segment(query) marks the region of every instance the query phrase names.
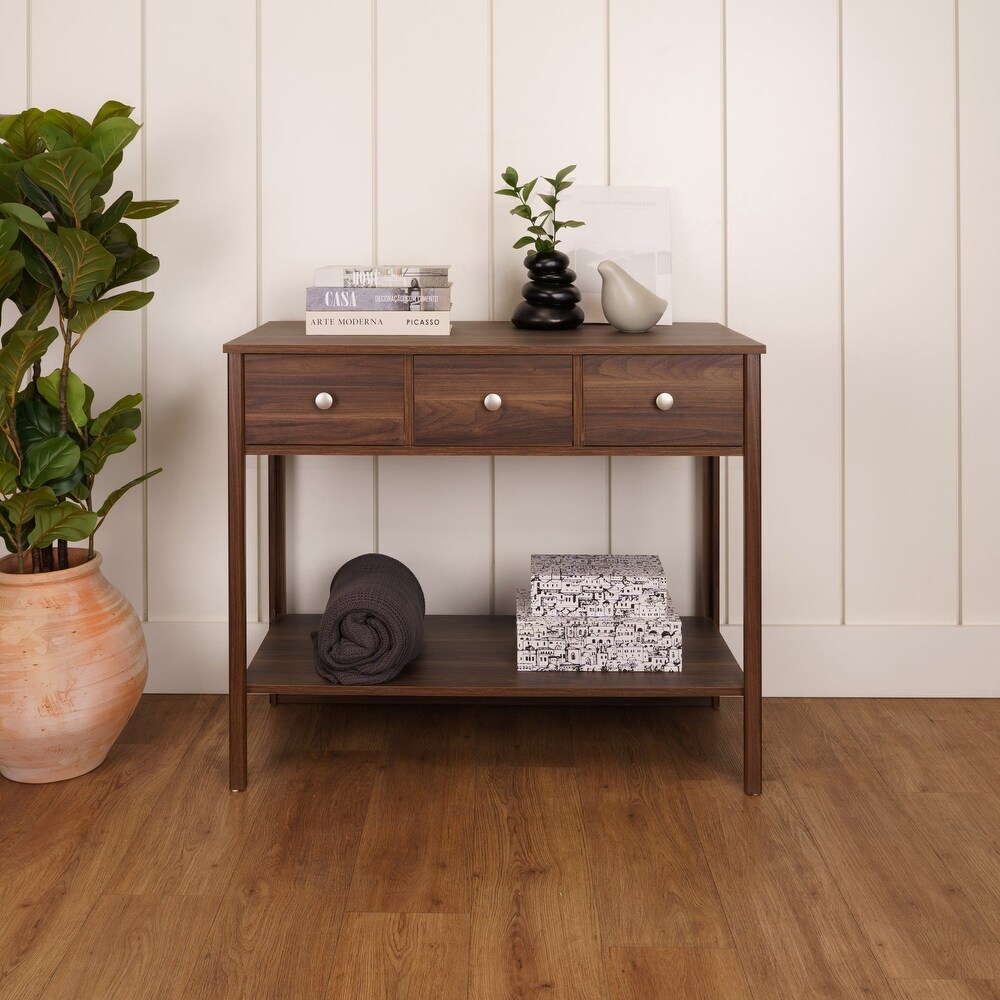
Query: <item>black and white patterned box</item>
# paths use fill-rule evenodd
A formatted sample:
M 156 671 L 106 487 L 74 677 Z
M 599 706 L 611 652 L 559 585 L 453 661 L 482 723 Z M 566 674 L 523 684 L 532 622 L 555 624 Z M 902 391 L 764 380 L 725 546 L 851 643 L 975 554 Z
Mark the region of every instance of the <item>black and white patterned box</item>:
M 520 588 L 516 593 L 517 669 L 529 671 L 650 671 L 679 672 L 682 665 L 682 643 L 681 622 L 665 590 L 661 592 L 663 603 L 658 617 L 628 618 L 565 617 L 559 614 L 532 614 L 529 592 Z
M 530 604 L 532 614 L 558 615 L 569 618 L 662 618 L 668 609 L 666 581 L 660 559 L 654 555 L 536 555 L 531 555 Z

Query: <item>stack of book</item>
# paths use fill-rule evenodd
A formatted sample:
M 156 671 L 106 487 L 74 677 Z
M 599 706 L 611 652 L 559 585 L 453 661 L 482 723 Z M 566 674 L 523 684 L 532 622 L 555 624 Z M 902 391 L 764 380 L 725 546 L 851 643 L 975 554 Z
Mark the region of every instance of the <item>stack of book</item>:
M 680 671 L 682 666 L 681 622 L 670 599 L 660 559 L 652 555 L 532 555 L 530 589 L 516 591 L 517 670 L 612 671 Z
M 343 265 L 316 269 L 314 283 L 306 292 L 306 334 L 339 335 L 379 334 L 386 335 L 433 335 L 450 334 L 451 285 L 448 278 L 449 267 L 440 265 L 376 266 Z

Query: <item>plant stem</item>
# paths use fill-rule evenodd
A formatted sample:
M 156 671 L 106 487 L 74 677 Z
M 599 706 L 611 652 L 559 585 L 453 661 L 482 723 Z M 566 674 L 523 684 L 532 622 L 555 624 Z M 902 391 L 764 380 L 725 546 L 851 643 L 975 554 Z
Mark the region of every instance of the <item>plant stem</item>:
M 58 539 L 58 569 L 69 569 L 68 550 L 68 541 L 65 539 Z
M 66 328 L 65 320 L 60 311 L 59 322 L 61 332 L 64 342 L 63 357 L 59 385 L 59 417 L 60 431 L 66 433 L 68 425 L 67 396 L 70 356 L 72 348 L 71 337 Z

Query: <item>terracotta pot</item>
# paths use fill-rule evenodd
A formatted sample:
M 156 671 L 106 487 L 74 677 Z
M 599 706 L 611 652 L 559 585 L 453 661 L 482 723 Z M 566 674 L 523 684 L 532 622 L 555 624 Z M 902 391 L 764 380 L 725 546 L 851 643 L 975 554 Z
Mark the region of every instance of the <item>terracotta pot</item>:
M 126 598 L 102 575 L 100 554 L 87 562 L 85 549 L 71 549 L 69 569 L 37 574 L 18 574 L 15 556 L 0 560 L 0 774 L 18 782 L 41 783 L 67 779 L 86 773 L 101 764 L 138 703 L 147 679 L 147 653 L 140 621 Z

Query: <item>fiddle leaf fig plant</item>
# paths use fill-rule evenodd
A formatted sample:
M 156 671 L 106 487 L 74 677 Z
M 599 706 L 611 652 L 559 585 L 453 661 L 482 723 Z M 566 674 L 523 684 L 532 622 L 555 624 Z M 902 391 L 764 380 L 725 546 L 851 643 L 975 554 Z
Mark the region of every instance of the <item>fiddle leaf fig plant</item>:
M 519 185 L 519 175 L 515 168 L 508 166 L 500 176 L 507 187 L 497 190 L 495 194 L 514 198 L 519 202 L 509 213 L 526 221 L 529 235 L 520 238 L 512 244 L 514 249 L 529 248 L 526 255 L 531 256 L 537 253 L 550 252 L 561 242 L 557 235 L 562 228 L 577 228 L 583 226 L 584 222 L 573 220 L 557 221 L 556 214 L 560 193 L 572 185 L 573 181 L 566 179 L 576 168 L 574 164 L 560 169 L 554 177 L 541 177 L 551 188 L 550 193 L 539 193 L 538 198 L 547 207 L 536 214 L 530 202 L 539 177 Z
M 149 290 L 120 290 L 157 272 L 160 261 L 140 246 L 138 234 L 125 220 L 149 219 L 177 205 L 177 200 L 137 201 L 129 190 L 106 202 L 125 149 L 142 127 L 132 119 L 133 107 L 108 100 L 91 121 L 66 111 L 32 109 L 0 118 L 0 307 L 11 301 L 18 315 L 0 339 L 0 538 L 16 558 L 18 572 L 44 572 L 68 567 L 68 542 L 88 540 L 88 558 L 94 555 L 94 535 L 124 493 L 163 470 L 155 469 L 95 499 L 95 482 L 110 457 L 134 445 L 141 420 L 141 394 L 128 394 L 101 411 L 95 408 L 95 392 L 71 368 L 73 356 L 92 327 L 110 311 L 143 309 L 154 296 Z M 43 362 L 53 346 L 57 349 L 56 367 L 43 375 Z

